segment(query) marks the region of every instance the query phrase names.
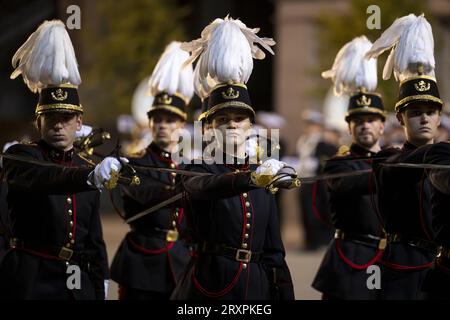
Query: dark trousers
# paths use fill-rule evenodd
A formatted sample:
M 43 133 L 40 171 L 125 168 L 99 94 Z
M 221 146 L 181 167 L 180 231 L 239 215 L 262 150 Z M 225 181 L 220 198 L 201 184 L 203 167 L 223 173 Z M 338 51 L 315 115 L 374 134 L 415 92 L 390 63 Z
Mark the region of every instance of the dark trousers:
M 328 245 L 333 236 L 333 229 L 330 222 L 330 211 L 328 205 L 328 194 L 323 183 L 319 183 L 316 188 L 316 211 L 314 211 L 313 204 L 313 189 L 315 186 L 312 184 L 304 184 L 300 190 L 300 196 L 301 214 L 300 218 L 303 223 L 305 250 L 314 250 L 322 246 Z

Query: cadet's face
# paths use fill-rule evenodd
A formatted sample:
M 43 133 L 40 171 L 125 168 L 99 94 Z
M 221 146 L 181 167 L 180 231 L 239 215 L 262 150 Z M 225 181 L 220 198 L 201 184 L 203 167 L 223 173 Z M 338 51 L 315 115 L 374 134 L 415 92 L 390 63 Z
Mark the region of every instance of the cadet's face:
M 82 123 L 82 119 L 81 115 L 70 113 L 60 113 L 56 112 L 41 115 L 37 120 L 38 122 L 38 127 L 41 133 L 43 140 L 53 147 L 57 149 L 66 151 L 71 149 L 76 136 L 75 137 L 76 131 L 81 129 Z
M 172 144 L 177 143 L 180 135 L 177 129 L 180 129 L 184 127 L 185 123 L 180 117 L 171 113 L 167 112 L 155 112 L 150 121 L 150 128 L 153 136 L 153 140 L 156 144 L 162 148 L 166 148 Z
M 405 128 L 407 140 L 417 145 L 429 143 L 437 136 L 438 128 L 440 124 L 440 112 L 438 106 L 427 104 L 422 104 L 409 105 L 406 110 L 396 115 L 400 122 Z
M 252 124 L 249 117 L 246 112 L 235 111 L 227 112 L 218 112 L 214 117 L 211 122 L 211 127 L 219 134 L 215 134 L 215 135 L 221 145 L 224 145 L 225 143 L 232 144 L 236 146 L 242 146 L 245 142 L 249 134 Z
M 380 116 L 372 115 L 356 115 L 351 118 L 349 125 L 349 131 L 353 138 L 354 142 L 363 147 L 367 149 L 371 148 L 378 142 L 384 131 L 384 124 Z

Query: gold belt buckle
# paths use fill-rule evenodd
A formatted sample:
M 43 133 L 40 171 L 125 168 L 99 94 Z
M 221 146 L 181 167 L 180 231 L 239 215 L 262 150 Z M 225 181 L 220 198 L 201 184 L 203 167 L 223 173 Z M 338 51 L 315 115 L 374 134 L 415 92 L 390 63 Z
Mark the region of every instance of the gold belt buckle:
M 168 230 L 166 236 L 166 241 L 169 242 L 174 242 L 178 240 L 179 234 L 177 230 Z
M 250 250 L 239 249 L 236 251 L 236 255 L 235 257 L 236 261 L 240 262 L 249 263 L 251 259 L 251 256 L 252 254 Z M 244 254 L 244 257 L 242 258 L 241 259 L 241 254 Z
M 62 259 L 62 260 L 69 261 L 71 258 L 73 254 L 73 250 L 65 247 L 62 247 L 59 253 L 58 257 Z

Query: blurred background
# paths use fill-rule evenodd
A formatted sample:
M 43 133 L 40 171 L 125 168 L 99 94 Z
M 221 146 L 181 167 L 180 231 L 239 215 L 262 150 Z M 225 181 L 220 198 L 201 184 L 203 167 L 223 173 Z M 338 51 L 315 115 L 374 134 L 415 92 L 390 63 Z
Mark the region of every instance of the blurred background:
M 260 36 L 273 37 L 277 43 L 274 56 L 267 55 L 265 60 L 255 62 L 253 73 L 248 85 L 254 108 L 259 112 L 258 123 L 264 127 L 280 128 L 281 155 L 300 170 L 302 176 L 319 174 L 323 161 L 335 154 L 340 145 L 349 142 L 344 116 L 348 100 L 333 96 L 329 82 L 322 79 L 319 73 L 331 67 L 337 51 L 349 40 L 364 33 L 372 42 L 398 17 L 412 13 L 425 15 L 432 25 L 435 41 L 436 74 L 443 101 L 450 102 L 450 0 L 415 1 L 411 0 L 386 1 L 364 0 L 133 0 L 124 1 L 100 0 L 95 1 L 77 0 L 0 0 L 0 145 L 25 135 L 36 137 L 32 124 L 37 97 L 28 90 L 21 79 L 10 80 L 12 56 L 29 35 L 45 20 L 58 18 L 66 22 L 73 12 L 66 12 L 69 6 L 76 5 L 80 8 L 81 18 L 80 29 L 68 30 L 75 48 L 83 82 L 79 89 L 85 111 L 84 122 L 89 125 L 103 128 L 111 133 L 112 140 L 102 148 L 110 151 L 119 139 L 124 142 L 131 139 L 147 125 L 140 119 L 136 108 L 144 110 L 151 104 L 142 97 L 142 84 L 152 71 L 165 46 L 172 40 L 187 41 L 199 37 L 201 30 L 214 19 L 228 15 L 240 19 L 250 27 L 260 27 Z M 310 286 L 327 244 L 334 232 L 330 226 L 326 192 L 323 185 L 316 184 L 294 191 L 282 192 L 278 198 L 287 256 L 295 282 L 297 299 L 314 299 L 320 297 Z M 111 259 L 127 228 L 114 213 L 108 198 L 104 195 L 102 210 L 105 236 Z M 379 91 L 383 96 L 386 108 L 392 111 L 399 85 L 393 81 L 381 81 L 381 71 L 387 55 L 379 59 Z M 394 116 L 389 116 L 383 144 L 402 144 L 404 135 Z M 366 25 L 368 5 L 378 5 L 380 9 L 381 29 L 369 30 Z M 450 118 L 444 115 L 439 140 L 447 140 L 450 132 Z M 201 101 L 195 96 L 189 108 L 190 121 L 194 119 Z M 110 290 L 110 298 L 116 297 L 114 284 Z

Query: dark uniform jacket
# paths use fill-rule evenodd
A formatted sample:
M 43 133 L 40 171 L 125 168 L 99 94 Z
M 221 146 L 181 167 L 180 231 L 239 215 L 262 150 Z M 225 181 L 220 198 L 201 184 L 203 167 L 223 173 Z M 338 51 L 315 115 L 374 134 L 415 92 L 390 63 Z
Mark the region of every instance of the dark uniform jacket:
M 450 218 L 449 214 L 450 204 L 450 187 L 448 171 L 444 171 L 443 181 L 438 181 L 438 188 L 431 184 L 431 197 L 432 225 L 434 233 L 434 239 L 437 245 L 444 247 L 447 254 L 440 254 L 436 260 L 434 265 L 428 274 L 424 284 L 424 289 L 430 299 L 450 299 L 450 257 L 447 250 L 450 249 Z M 435 144 L 429 148 L 424 157 L 424 163 L 428 164 L 445 165 L 450 165 L 450 143 L 448 141 Z
M 1 172 L 0 173 L 1 180 L 0 178 L 0 262 L 2 257 L 6 251 L 9 245 L 9 216 L 7 202 L 6 198 L 7 192 L 7 187 L 6 183 L 3 179 L 4 175 L 4 172 L 2 168 L 0 168 Z
M 294 299 L 294 295 L 291 277 L 285 259 L 285 252 L 281 237 L 274 197 L 262 189 L 251 187 L 250 172 L 241 172 L 249 169 L 248 165 L 201 164 L 188 166 L 188 170 L 211 173 L 207 176 L 185 177 L 181 180 L 187 193 L 186 216 L 192 240 L 197 246 L 197 251 L 182 279 L 175 290 L 172 299 L 222 299 L 226 300 L 263 299 Z M 235 163 L 245 163 L 244 159 L 240 161 L 235 159 Z M 249 168 L 255 170 L 254 165 Z
M 338 230 L 336 234 L 337 239 L 333 239 L 330 244 L 313 283 L 313 287 L 327 295 L 341 299 L 376 299 L 378 290 L 369 290 L 366 283 L 369 276 L 366 272 L 367 267 L 377 262 L 382 252 L 379 248 L 380 241 L 383 236 L 383 230 L 372 203 L 377 200 L 372 187 L 372 173 L 367 173 L 358 175 L 328 180 L 328 186 L 333 225 Z M 349 173 L 361 170 L 368 170 L 372 168 L 371 160 L 352 160 L 358 157 L 371 157 L 376 155 L 353 143 L 348 154 L 336 157 L 327 162 L 324 170 L 325 174 Z
M 176 241 L 166 238 L 175 232 L 182 233 L 184 210 L 180 207 L 180 203 L 173 203 L 131 223 L 131 230 L 122 242 L 114 258 L 111 268 L 111 278 L 122 286 L 141 290 L 171 294 L 181 273 L 189 260 L 189 251 L 186 243 L 183 238 Z M 127 219 L 170 198 L 181 191 L 176 186 L 176 179 L 174 174 L 165 172 L 147 171 L 139 171 L 141 183 L 139 186 L 130 186 L 122 187 L 122 194 L 125 217 Z M 160 149 L 156 144 L 152 143 L 140 157 L 129 158 L 131 165 L 167 168 L 178 168 L 171 158 L 170 154 Z
M 431 225 L 430 186 L 424 169 L 397 168 L 393 167 L 380 166 L 377 170 L 379 205 L 380 211 L 388 237 L 388 245 L 381 260 L 382 270 L 382 287 L 381 291 L 383 299 L 422 299 L 426 296 L 422 290 L 423 281 L 431 265 L 436 253 L 436 248 L 433 242 L 433 233 Z M 400 162 L 413 163 L 422 163 L 424 155 L 432 145 L 428 145 L 418 148 L 406 141 L 402 150 L 388 158 L 387 163 L 396 163 Z
M 33 164 L 5 159 L 4 162 L 9 192 L 7 197 L 12 225 L 13 246 L 8 251 L 1 262 L 0 269 L 0 294 L 1 298 L 17 299 L 104 299 L 104 279 L 109 279 L 106 249 L 103 239 L 99 213 L 99 192 L 87 184 L 88 176 L 92 168 L 83 167 L 87 163 L 72 151 L 65 152 L 54 149 L 41 140 L 36 144 L 27 145 L 19 144 L 10 147 L 6 153 L 36 160 L 57 163 L 65 167 L 59 167 Z M 77 273 L 73 271 L 67 273 L 69 265 L 79 265 L 81 272 L 80 289 L 69 290 L 67 283 L 74 285 L 77 281 L 67 281 L 68 277 Z

